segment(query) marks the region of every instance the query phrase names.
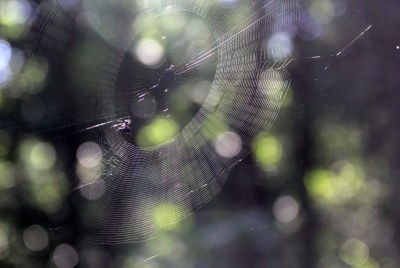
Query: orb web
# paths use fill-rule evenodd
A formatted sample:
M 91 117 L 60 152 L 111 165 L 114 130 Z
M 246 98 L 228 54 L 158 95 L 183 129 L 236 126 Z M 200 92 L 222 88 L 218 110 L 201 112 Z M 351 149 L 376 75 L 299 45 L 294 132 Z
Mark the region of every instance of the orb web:
M 140 147 L 149 147 L 161 143 L 166 139 L 144 142 L 140 142 L 141 135 L 145 126 L 149 126 L 157 118 L 163 118 L 173 122 L 177 125 L 174 135 L 182 130 L 195 116 L 204 102 L 210 91 L 215 74 L 218 60 L 217 53 L 213 53 L 200 64 L 188 70 L 184 69 L 187 64 L 196 59 L 200 53 L 216 45 L 216 41 L 212 33 L 211 27 L 198 15 L 192 12 L 184 11 L 174 11 L 159 16 L 148 24 L 134 37 L 119 67 L 114 89 L 114 106 L 120 108 L 120 112 L 117 117 L 129 115 L 130 121 L 130 133 L 124 136 L 127 141 Z M 151 42 L 161 46 L 163 56 L 153 64 L 149 64 L 137 54 L 143 43 L 147 44 L 149 54 L 154 53 Z M 169 30 L 163 25 L 170 20 L 182 30 L 174 31 Z M 199 24 L 202 26 L 199 32 L 203 36 L 188 36 L 190 32 L 196 31 Z M 180 21 L 174 20 L 176 16 L 180 17 Z
M 38 209 L 35 213 L 37 218 L 44 222 L 51 234 L 57 238 L 72 235 L 91 242 L 111 244 L 142 241 L 150 238 L 159 229 L 185 217 L 203 205 L 219 192 L 232 169 L 249 153 L 254 136 L 269 129 L 275 120 L 290 83 L 290 78 L 285 68 L 291 59 L 290 48 L 299 15 L 298 0 L 246 1 L 226 1 L 182 0 L 135 2 L 127 7 L 125 1 L 104 1 L 82 0 L 67 5 L 57 1 L 42 1 L 25 35 L 24 48 L 27 54 L 47 58 L 51 70 L 46 86 L 41 95 L 51 101 L 46 121 L 25 128 L 53 144 L 57 153 L 57 167 L 68 179 L 55 177 L 48 190 L 67 191 L 67 195 L 51 213 Z M 162 32 L 162 27 L 154 34 L 148 34 L 157 25 L 167 25 L 171 19 L 181 18 L 182 30 Z M 139 46 L 141 41 L 156 49 L 149 51 Z M 160 223 L 154 220 L 156 212 L 166 219 Z M 195 37 L 208 29 L 211 33 L 206 37 Z M 27 194 L 27 203 L 34 204 L 34 200 Z M 23 188 L 30 193 L 29 184 L 24 184 Z M 161 54 L 150 52 L 160 48 Z M 166 204 L 174 209 L 164 209 Z

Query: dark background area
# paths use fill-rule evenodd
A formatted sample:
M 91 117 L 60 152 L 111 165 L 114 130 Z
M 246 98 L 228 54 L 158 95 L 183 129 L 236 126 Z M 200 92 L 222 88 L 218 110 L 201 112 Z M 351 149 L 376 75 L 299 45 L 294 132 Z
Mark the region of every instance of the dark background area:
M 258 161 L 255 153 L 248 155 L 232 172 L 220 193 L 213 199 L 183 221 L 176 230 L 161 230 L 155 239 L 134 244 L 110 245 L 97 245 L 81 241 L 70 237 L 58 240 L 51 239 L 43 249 L 33 251 L 26 237 L 27 228 L 37 223 L 31 215 L 32 208 L 27 208 L 16 182 L 20 171 L 18 154 L 24 134 L 9 125 L 25 124 L 24 109 L 28 104 L 36 106 L 16 93 L 10 93 L 9 86 L 22 78 L 17 76 L 0 90 L 0 135 L 0 235 L 0 267 L 116 267 L 229 267 L 400 267 L 400 211 L 399 207 L 400 143 L 400 96 L 399 92 L 400 50 L 400 4 L 396 1 L 316 1 L 301 2 L 303 10 L 297 34 L 293 41 L 293 61 L 287 66 L 293 82 L 270 133 L 280 153 L 268 163 Z M 0 39 L 6 40 L 14 47 L 20 46 L 24 23 L 14 24 L 1 19 Z M 321 5 L 328 3 L 347 3 L 346 11 L 341 15 L 329 16 Z M 33 88 L 44 86 L 34 80 L 25 82 Z M 65 258 L 65 262 L 55 260 L 56 256 Z

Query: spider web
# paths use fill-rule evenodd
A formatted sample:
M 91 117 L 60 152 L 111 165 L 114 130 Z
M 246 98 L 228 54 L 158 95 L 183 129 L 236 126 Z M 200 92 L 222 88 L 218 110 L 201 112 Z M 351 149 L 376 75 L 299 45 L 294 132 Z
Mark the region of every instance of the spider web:
M 58 166 L 67 176 L 69 180 L 57 180 L 49 187 L 55 191 L 68 190 L 70 198 L 59 205 L 66 207 L 78 204 L 78 212 L 55 217 L 39 211 L 34 214 L 45 222 L 52 234 L 58 238 L 71 235 L 91 242 L 113 244 L 142 241 L 150 238 L 160 226 L 153 219 L 155 210 L 164 204 L 173 204 L 174 211 L 157 209 L 166 220 L 167 225 L 184 218 L 207 202 L 221 190 L 230 172 L 250 151 L 254 137 L 261 132 L 268 130 L 276 118 L 290 82 L 290 78 L 285 68 L 291 60 L 290 49 L 290 40 L 294 34 L 299 16 L 298 0 L 248 1 L 239 1 L 234 4 L 228 1 L 178 0 L 149 2 L 128 11 L 119 1 L 112 5 L 107 1 L 84 0 L 67 4 L 57 1 L 42 1 L 26 35 L 23 47 L 27 54 L 38 55 L 46 58 L 51 66 L 48 83 L 42 94 L 52 100 L 51 115 L 38 125 L 26 127 L 28 131 L 52 143 L 57 151 Z M 130 75 L 122 63 L 139 32 L 156 20 L 174 12 L 192 13 L 204 20 L 211 29 L 214 40 L 193 53 L 182 56 L 174 66 L 177 80 L 184 84 L 203 69 L 215 70 L 207 97 L 194 113 L 190 121 L 182 127 L 177 135 L 166 142 L 154 146 L 140 147 L 130 141 L 118 127 L 118 122 L 127 117 L 126 106 L 117 81 L 119 74 L 129 81 Z M 239 139 L 241 147 L 234 155 L 226 156 L 216 149 L 215 143 L 222 133 L 234 133 Z M 140 78 L 132 91 L 131 99 L 137 100 L 161 77 L 155 70 L 144 83 Z M 89 147 L 85 152 L 90 161 L 100 160 L 95 166 L 77 168 L 76 149 L 85 142 Z M 90 22 L 79 23 L 80 14 L 99 14 L 100 27 L 95 28 Z M 85 202 L 77 197 L 81 191 L 89 192 L 90 200 Z M 225 140 L 225 150 L 238 144 L 237 139 Z M 107 25 L 100 14 L 113 15 L 114 20 Z M 173 109 L 173 104 L 166 101 L 163 107 Z M 88 182 L 81 178 L 95 178 Z M 26 192 L 32 191 L 26 183 Z M 131 22 L 136 22 L 134 30 Z M 33 200 L 26 198 L 32 204 Z

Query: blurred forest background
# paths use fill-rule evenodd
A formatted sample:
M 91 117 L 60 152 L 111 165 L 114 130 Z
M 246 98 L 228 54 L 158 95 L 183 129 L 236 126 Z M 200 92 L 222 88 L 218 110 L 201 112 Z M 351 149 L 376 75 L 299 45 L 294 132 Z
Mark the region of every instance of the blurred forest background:
M 27 160 L 35 151 L 24 142 L 25 136 L 16 126 L 40 121 L 46 110 L 46 103 L 37 96 L 51 71 L 46 62 L 39 60 L 27 60 L 19 49 L 24 32 L 39 3 L 28 0 L 0 0 L 0 267 L 141 267 L 342 267 L 385 268 L 400 267 L 400 107 L 400 63 L 400 2 L 393 0 L 374 1 L 370 0 L 318 0 L 301 2 L 302 10 L 297 33 L 293 41 L 293 60 L 288 67 L 292 82 L 279 114 L 268 136 L 232 172 L 222 190 L 215 198 L 171 230 L 161 230 L 155 239 L 134 244 L 110 245 L 97 245 L 71 238 L 52 240 L 31 215 L 32 208 L 26 206 L 17 182 Z

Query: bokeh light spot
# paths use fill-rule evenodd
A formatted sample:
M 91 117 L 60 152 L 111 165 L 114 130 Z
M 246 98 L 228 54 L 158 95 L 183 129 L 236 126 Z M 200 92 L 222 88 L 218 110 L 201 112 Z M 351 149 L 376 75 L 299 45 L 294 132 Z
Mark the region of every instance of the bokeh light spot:
M 5 66 L 4 68 L 0 69 L 0 88 L 3 88 L 7 86 L 11 80 L 12 76 L 12 73 L 9 67 L 10 66 Z
M 95 13 L 88 11 L 84 11 L 86 12 L 82 12 L 77 16 L 76 21 L 77 25 L 78 23 L 78 27 L 81 26 L 91 27 L 96 30 L 99 28 L 100 24 L 100 18 Z
M 240 137 L 235 133 L 230 131 L 223 133 L 219 135 L 215 143 L 215 147 L 218 154 L 224 157 L 229 158 L 236 156 L 241 150 L 242 148 L 242 141 Z
M 136 55 L 141 62 L 146 65 L 150 67 L 158 67 L 162 62 L 164 58 L 164 50 L 160 43 L 159 44 L 156 40 L 149 38 L 144 38 L 140 40 L 136 46 L 135 51 Z
M 332 195 L 331 190 L 332 189 L 330 176 L 329 171 L 325 170 L 314 170 L 306 176 L 305 183 L 305 185 L 310 195 L 316 197 L 328 197 Z
M 352 238 L 350 239 L 349 239 L 345 242 L 343 244 L 340 248 L 339 255 L 342 260 L 346 263 L 353 266 L 359 266 L 365 263 L 368 259 L 369 255 L 369 251 L 367 245 L 358 239 Z
M 179 13 L 174 13 L 174 15 L 172 16 L 166 16 L 161 18 L 160 23 L 160 28 L 162 28 L 168 35 L 172 35 L 175 36 L 180 34 L 184 29 L 185 25 L 187 25 L 187 21 L 185 16 L 183 14 Z
M 36 144 L 35 144 L 32 149 L 30 155 L 31 162 L 34 167 L 41 170 L 47 170 L 53 167 L 55 163 L 56 159 L 56 154 L 54 149 L 52 145 L 48 143 L 44 142 L 40 142 Z
M 102 170 L 102 165 L 96 165 L 92 167 L 87 167 L 82 165 L 78 162 L 76 166 L 76 172 L 81 182 L 84 184 L 92 183 L 100 178 L 101 178 Z
M 153 214 L 154 223 L 156 224 L 158 228 L 167 229 L 173 229 L 178 227 L 179 225 L 179 220 L 181 215 L 184 215 L 183 211 L 178 207 L 170 203 L 163 203 L 156 207 Z
M 23 24 L 29 19 L 31 11 L 31 7 L 30 7 L 29 3 L 23 0 L 19 0 L 17 1 L 13 1 L 5 2 L 5 3 L 1 11 L 1 18 L 0 20 L 2 24 L 8 25 L 12 25 Z
M 320 201 L 339 204 L 346 202 L 358 193 L 363 183 L 364 175 L 361 169 L 355 165 L 345 161 L 337 161 L 332 165 L 331 170 L 319 169 L 309 172 L 305 177 L 304 183 L 310 195 Z
M 19 72 L 23 67 L 24 66 L 25 58 L 24 54 L 21 50 L 16 48 L 12 48 L 12 53 L 11 58 L 9 62 L 9 65 L 11 69 L 14 74 Z
M 138 145 L 142 147 L 147 147 L 157 145 L 165 142 L 171 139 L 177 135 L 178 131 L 178 126 L 173 119 L 159 117 L 153 120 L 151 124 L 142 128 L 139 132 L 136 139 Z
M 3 40 L 0 40 L 0 88 L 2 88 L 6 86 L 10 81 L 12 76 L 12 73 L 10 69 L 9 64 L 11 58 L 12 52 L 11 47 L 9 43 Z
M 6 67 L 8 64 L 11 58 L 11 47 L 9 43 L 3 40 L 0 40 L 0 70 Z
M 273 211 L 274 215 L 278 221 L 285 223 L 287 223 L 293 221 L 297 216 L 299 212 L 299 205 L 297 201 L 292 197 L 287 195 L 279 197 L 274 203 L 273 206 Z
M 26 229 L 23 236 L 24 242 L 27 248 L 34 251 L 39 251 L 47 247 L 49 241 L 47 233 L 44 229 L 44 228 L 40 226 L 35 224 L 36 225 L 32 225 Z
M 201 105 L 202 104 L 203 104 L 206 99 L 208 95 L 209 89 L 211 86 L 211 82 L 209 81 L 204 80 L 194 85 L 190 90 L 190 97 L 192 100 L 192 101 L 197 103 Z
M 275 51 L 276 52 L 272 54 L 275 60 L 281 60 L 287 57 L 293 50 L 293 46 L 291 42 L 291 38 L 288 33 L 282 32 L 277 32 L 270 38 L 268 44 L 268 48 Z
M 54 250 L 53 255 L 53 260 L 57 267 L 62 268 L 71 268 L 77 265 L 79 259 L 77 251 L 71 246 L 67 244 L 61 244 Z
M 56 187 L 55 185 L 66 185 L 67 180 L 65 174 L 59 171 L 52 170 L 51 172 L 31 172 L 30 177 L 30 185 L 31 189 L 30 193 L 34 201 L 38 208 L 47 213 L 53 213 L 61 208 L 62 204 L 60 202 L 67 193 L 67 188 Z
M 361 265 L 355 266 L 358 268 L 380 268 L 380 266 L 378 262 L 374 259 L 373 258 L 369 258 L 368 260 Z M 387 266 L 382 266 L 385 267 L 389 267 Z
M 85 167 L 89 167 L 89 168 L 97 166 L 100 162 L 103 156 L 103 153 L 101 148 L 97 143 L 91 142 L 85 142 L 78 147 L 76 154 L 77 159 L 79 163 L 80 164 Z
M 278 99 L 282 99 L 284 96 L 281 94 L 287 90 L 282 90 L 287 87 L 287 83 L 283 80 L 281 75 L 277 72 L 263 72 L 260 76 L 260 81 L 259 79 L 258 84 L 261 93 L 270 98 Z
M 105 188 L 104 184 L 96 182 L 97 183 L 91 183 L 91 184 L 84 187 L 79 188 L 79 191 L 81 195 L 85 198 L 89 200 L 95 200 L 99 198 L 104 194 Z
M 56 154 L 53 146 L 48 143 L 40 141 L 37 139 L 33 138 L 22 141 L 18 149 L 19 153 L 19 159 L 21 163 L 28 182 L 25 186 L 30 188 L 29 194 L 37 207 L 38 208 L 46 212 L 54 212 L 60 208 L 59 200 L 67 193 L 66 182 L 66 177 L 64 173 L 52 167 L 54 166 L 56 159 Z M 63 186 L 65 187 L 57 187 L 57 185 Z
M 40 92 L 43 88 L 44 83 L 48 72 L 49 66 L 48 62 L 45 58 L 41 57 L 34 56 L 26 59 L 25 64 L 22 69 L 20 78 L 18 80 L 18 84 L 23 88 L 26 93 L 31 94 L 36 94 Z M 17 95 L 10 91 L 9 95 Z
M 25 73 L 25 74 L 29 79 L 31 81 L 37 83 L 43 81 L 45 77 L 46 73 L 41 70 L 40 68 L 32 67 L 28 69 L 27 69 Z
M 310 12 L 306 10 L 302 12 L 301 18 L 299 24 L 298 34 L 302 39 L 307 40 L 311 40 L 315 39 L 320 36 L 322 30 L 321 25 L 321 24 L 316 21 L 312 15 L 311 17 Z
M 210 37 L 211 33 L 210 28 L 206 23 L 205 21 L 197 19 L 194 19 L 189 22 L 186 26 L 184 31 L 185 35 L 185 38 L 190 41 L 197 40 L 206 40 Z
M 266 166 L 276 164 L 281 159 L 282 153 L 282 146 L 280 142 L 274 137 L 270 135 L 264 133 L 256 137 L 253 144 L 253 153 L 257 161 L 259 161 L 261 164 Z

